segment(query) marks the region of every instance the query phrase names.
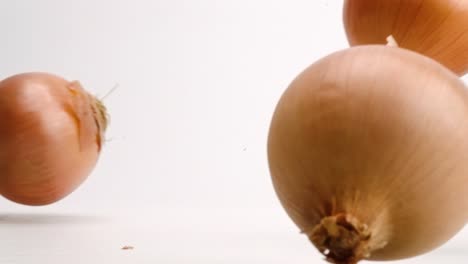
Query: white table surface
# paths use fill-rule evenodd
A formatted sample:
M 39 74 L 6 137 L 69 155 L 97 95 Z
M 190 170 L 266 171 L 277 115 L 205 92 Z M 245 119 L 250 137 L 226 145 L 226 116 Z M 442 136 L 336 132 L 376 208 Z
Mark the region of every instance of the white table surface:
M 325 263 L 315 250 L 302 235 L 298 234 L 287 218 L 280 212 L 276 215 L 270 211 L 261 209 L 248 211 L 241 209 L 234 210 L 204 209 L 181 210 L 156 208 L 149 208 L 104 212 L 58 212 L 24 209 L 0 213 L 0 233 L 2 238 L 0 242 L 0 264 L 23 264 L 36 263 L 40 264 L 109 263 L 115 264 L 162 263 L 199 263 L 203 264 L 218 263 L 263 263 L 267 264 L 300 263 Z M 467 230 L 442 247 L 426 255 L 403 261 L 386 263 L 417 264 L 445 263 L 456 264 L 468 263 L 468 254 L 466 236 Z M 132 246 L 132 250 L 122 250 L 123 246 Z

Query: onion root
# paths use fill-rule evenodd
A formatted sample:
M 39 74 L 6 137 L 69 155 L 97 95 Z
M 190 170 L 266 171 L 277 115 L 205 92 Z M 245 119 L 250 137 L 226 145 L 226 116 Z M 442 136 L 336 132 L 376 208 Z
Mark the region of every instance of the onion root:
M 323 218 L 320 224 L 316 225 L 309 237 L 310 241 L 314 244 L 321 253 L 325 255 L 328 261 L 337 264 L 353 264 L 365 258 L 368 258 L 373 250 L 370 246 L 371 233 L 367 225 L 362 223 L 351 215 L 342 213 L 336 215 Z

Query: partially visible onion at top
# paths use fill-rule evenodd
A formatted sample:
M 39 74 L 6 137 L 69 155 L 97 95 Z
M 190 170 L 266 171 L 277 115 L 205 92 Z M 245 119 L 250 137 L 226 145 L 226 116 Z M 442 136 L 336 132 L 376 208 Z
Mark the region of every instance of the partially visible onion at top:
M 400 47 L 412 50 L 437 60 L 460 76 L 468 73 L 468 1 L 451 0 L 344 0 L 343 16 L 344 24 L 349 42 L 352 46 L 368 44 L 385 44 L 387 35 L 393 35 Z
M 295 79 L 282 96 L 272 118 L 268 141 L 268 158 L 273 184 L 280 201 L 293 221 L 327 259 L 334 263 L 355 263 L 362 259 L 379 260 L 393 260 L 411 257 L 428 252 L 442 245 L 464 227 L 468 219 L 468 90 L 457 76 L 437 62 L 417 53 L 400 48 L 376 45 L 372 46 L 359 46 L 333 53 L 310 66 Z
M 101 149 L 108 120 L 106 109 L 100 101 L 84 89 L 78 81 L 68 81 L 58 76 L 48 73 L 35 72 L 19 74 L 9 77 L 0 82 L 0 194 L 14 202 L 27 205 L 44 205 L 56 202 L 74 191 L 88 176 L 96 165 Z

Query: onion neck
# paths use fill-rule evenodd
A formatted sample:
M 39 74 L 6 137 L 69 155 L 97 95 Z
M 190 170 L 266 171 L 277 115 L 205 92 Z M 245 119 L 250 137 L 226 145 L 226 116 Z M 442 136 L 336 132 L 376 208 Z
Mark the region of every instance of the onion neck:
M 107 109 L 100 99 L 90 94 L 88 94 L 90 100 L 94 118 L 97 128 L 98 134 L 96 135 L 96 139 L 98 146 L 99 150 L 101 149 L 105 133 L 107 129 L 109 121 L 109 116 L 107 110 Z
M 318 225 L 317 224 L 309 235 L 309 239 L 326 258 L 328 262 L 339 264 L 354 264 L 363 259 L 369 258 L 372 252 L 383 247 L 386 244 L 376 243 L 371 230 L 367 224 L 361 222 L 349 214 L 342 213 L 331 216 L 324 217 Z
M 393 36 L 394 35 L 389 35 L 386 39 L 387 43 L 385 44 L 390 47 L 399 47 L 399 44 L 398 43 Z
M 98 124 L 100 132 L 103 134 L 106 132 L 108 125 L 109 120 L 109 116 L 106 108 L 102 101 L 97 98 L 93 96 L 94 103 L 97 111 L 95 117 L 96 121 Z

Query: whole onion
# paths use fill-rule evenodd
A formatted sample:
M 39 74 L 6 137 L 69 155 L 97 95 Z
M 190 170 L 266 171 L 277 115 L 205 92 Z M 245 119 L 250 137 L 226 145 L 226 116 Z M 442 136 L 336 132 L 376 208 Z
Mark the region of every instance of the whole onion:
M 468 219 L 468 90 L 456 75 L 432 59 L 405 49 L 380 45 L 354 47 L 333 53 L 310 66 L 295 79 L 282 96 L 272 118 L 268 141 L 268 159 L 274 188 L 285 210 L 300 229 L 329 261 L 336 263 L 355 263 L 362 259 L 379 260 L 393 260 L 411 257 L 428 252 L 442 245 L 464 227 Z
M 43 205 L 55 202 L 65 197 L 77 188 L 89 175 L 97 162 L 101 149 L 107 124 L 107 112 L 103 104 L 96 98 L 83 89 L 79 82 L 75 81 L 70 82 L 53 74 L 36 72 L 19 74 L 7 78 L 0 82 L 0 194 L 15 202 L 27 205 Z

